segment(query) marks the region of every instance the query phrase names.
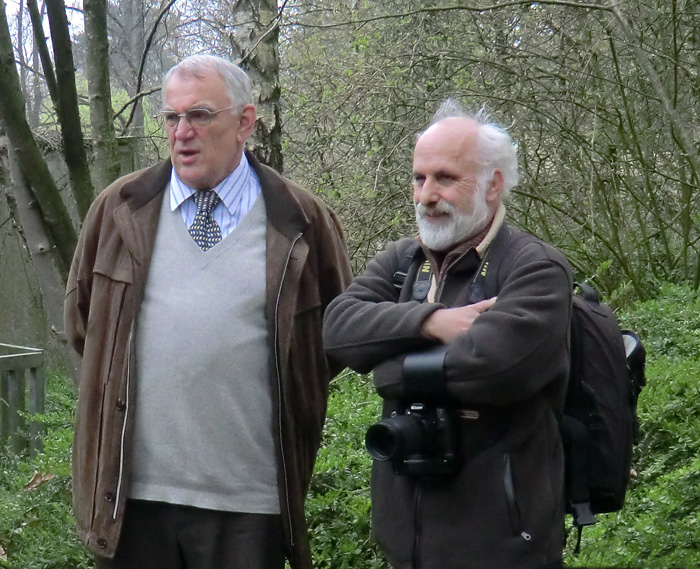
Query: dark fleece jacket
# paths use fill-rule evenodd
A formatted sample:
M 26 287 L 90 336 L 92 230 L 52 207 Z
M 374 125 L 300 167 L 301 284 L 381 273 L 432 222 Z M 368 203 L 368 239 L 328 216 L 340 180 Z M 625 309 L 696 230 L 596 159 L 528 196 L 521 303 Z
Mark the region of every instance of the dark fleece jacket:
M 569 364 L 568 332 L 570 319 L 572 282 L 570 266 L 561 252 L 534 238 L 518 239 L 519 232 L 504 224 L 482 260 L 473 248 L 442 270 L 435 304 L 413 301 L 410 288 L 419 267 L 412 266 L 401 292 L 394 286 L 393 277 L 404 254 L 415 240 L 405 239 L 392 243 L 372 260 L 363 275 L 356 278 L 346 292 L 334 300 L 325 313 L 324 340 L 327 352 L 336 360 L 362 373 L 373 369 L 376 388 L 384 400 L 384 418 L 416 398 L 415 385 L 407 383 L 402 372 L 405 356 L 434 347 L 439 343 L 421 334 L 421 325 L 434 310 L 468 304 L 467 291 L 478 270 L 489 271 L 488 261 L 500 247 L 506 253 L 503 261 L 493 268 L 483 298 L 498 296 L 495 305 L 476 319 L 469 330 L 445 347 L 444 378 L 421 386 L 421 396 L 448 407 L 454 415 L 463 465 L 456 475 L 435 481 L 394 474 L 391 463 L 374 461 L 372 484 L 373 533 L 396 569 L 511 569 L 540 567 L 561 559 L 563 543 L 563 455 L 556 415 L 561 412 Z

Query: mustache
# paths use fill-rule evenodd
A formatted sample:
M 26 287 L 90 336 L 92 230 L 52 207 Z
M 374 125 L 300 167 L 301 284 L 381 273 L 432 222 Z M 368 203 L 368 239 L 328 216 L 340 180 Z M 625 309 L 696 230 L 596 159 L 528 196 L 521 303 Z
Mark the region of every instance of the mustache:
M 418 216 L 423 217 L 438 214 L 453 214 L 457 213 L 457 208 L 449 202 L 441 200 L 433 204 L 428 206 L 419 203 L 415 203 L 415 210 Z

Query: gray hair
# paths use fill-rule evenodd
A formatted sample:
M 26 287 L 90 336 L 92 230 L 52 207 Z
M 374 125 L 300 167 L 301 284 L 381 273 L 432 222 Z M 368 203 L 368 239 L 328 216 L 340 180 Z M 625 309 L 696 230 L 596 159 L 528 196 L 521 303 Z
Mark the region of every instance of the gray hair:
M 519 177 L 517 155 L 517 146 L 505 129 L 491 120 L 489 115 L 483 107 L 476 113 L 468 113 L 456 100 L 449 98 L 443 102 L 431 120 L 430 126 L 448 118 L 464 118 L 476 122 L 480 127 L 477 132 L 477 147 L 480 153 L 479 160 L 481 165 L 477 175 L 477 183 L 482 190 L 490 181 L 496 168 L 503 173 L 503 188 L 501 192 L 501 201 L 505 201 L 509 196 L 512 189 L 517 185 Z
M 231 62 L 219 56 L 201 54 L 190 56 L 171 68 L 165 75 L 162 82 L 162 101 L 164 106 L 166 88 L 171 78 L 177 74 L 180 78 L 192 77 L 201 79 L 211 73 L 217 73 L 224 81 L 234 112 L 239 113 L 247 104 L 253 104 L 253 97 L 251 81 L 243 69 Z

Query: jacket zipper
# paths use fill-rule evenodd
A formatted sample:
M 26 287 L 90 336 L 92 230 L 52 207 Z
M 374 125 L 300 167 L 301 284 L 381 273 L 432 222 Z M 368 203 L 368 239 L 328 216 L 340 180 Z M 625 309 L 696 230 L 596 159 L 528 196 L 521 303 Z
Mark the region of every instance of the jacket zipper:
M 280 447 L 282 463 L 283 477 L 285 486 L 284 497 L 286 504 L 287 514 L 290 536 L 290 545 L 294 547 L 294 536 L 289 499 L 288 477 L 283 439 L 282 414 L 282 397 L 281 370 L 278 343 L 278 325 L 279 307 L 282 289 L 288 269 L 293 249 L 297 242 L 303 236 L 300 232 L 293 240 L 288 253 L 277 296 L 275 307 L 275 319 L 274 348 L 276 372 L 278 395 L 278 424 Z
M 416 485 L 414 517 L 414 529 L 413 560 L 412 565 L 413 569 L 419 569 L 419 547 L 421 526 L 420 523 L 420 510 L 422 495 L 422 485 L 420 480 L 416 480 Z
M 510 454 L 504 454 L 504 487 L 509 517 L 514 535 L 520 535 L 524 540 L 529 541 L 532 539 L 530 534 L 523 530 L 520 509 L 515 494 Z
M 132 322 L 129 334 L 127 349 L 127 369 L 125 401 L 125 409 L 124 420 L 120 440 L 120 452 L 118 482 L 115 499 L 115 504 L 113 514 L 113 519 L 117 518 L 123 481 L 125 446 L 125 437 L 129 412 L 130 378 L 131 380 L 131 357 L 134 327 L 134 323 Z

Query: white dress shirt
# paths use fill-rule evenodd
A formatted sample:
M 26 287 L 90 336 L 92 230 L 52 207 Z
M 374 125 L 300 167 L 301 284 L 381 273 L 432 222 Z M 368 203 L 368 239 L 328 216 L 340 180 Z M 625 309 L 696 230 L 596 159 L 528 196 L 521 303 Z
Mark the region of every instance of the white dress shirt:
M 212 190 L 216 191 L 221 201 L 211 213 L 220 228 L 223 239 L 234 230 L 250 210 L 261 192 L 261 186 L 257 176 L 250 166 L 244 153 L 241 161 L 236 169 Z M 188 228 L 192 225 L 197 211 L 197 205 L 192 197 L 196 190 L 189 187 L 179 178 L 173 168 L 171 172 L 170 189 L 170 207 L 172 212 L 180 208 L 183 220 Z

